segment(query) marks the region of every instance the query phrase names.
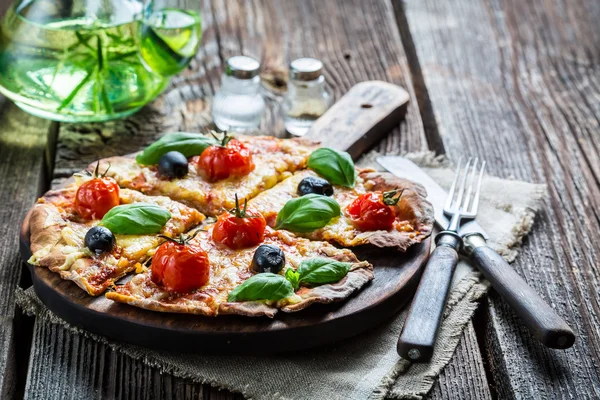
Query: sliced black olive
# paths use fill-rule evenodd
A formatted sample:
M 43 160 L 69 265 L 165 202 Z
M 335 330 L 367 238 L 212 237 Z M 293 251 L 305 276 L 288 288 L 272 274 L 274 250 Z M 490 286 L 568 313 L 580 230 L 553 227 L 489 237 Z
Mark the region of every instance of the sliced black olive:
M 116 243 L 116 240 L 114 235 L 110 230 L 105 227 L 101 226 L 95 226 L 88 230 L 85 236 L 84 241 L 85 246 L 89 248 L 93 252 L 97 254 L 104 252 L 108 252 L 112 250 Z
M 312 177 L 310 176 L 303 179 L 299 184 L 297 190 L 300 195 L 304 195 L 312 193 L 328 196 L 332 196 L 334 192 L 333 187 L 327 180 L 317 177 Z
M 176 178 L 180 178 L 184 176 L 188 173 L 188 161 L 186 157 L 181 153 L 176 151 L 171 151 L 164 154 L 160 159 L 158 163 L 158 170 L 160 175 L 167 178 L 171 179 Z
M 252 270 L 258 273 L 266 272 L 277 273 L 282 270 L 285 264 L 285 257 L 283 251 L 275 245 L 263 244 L 257 248 L 254 254 L 251 266 Z

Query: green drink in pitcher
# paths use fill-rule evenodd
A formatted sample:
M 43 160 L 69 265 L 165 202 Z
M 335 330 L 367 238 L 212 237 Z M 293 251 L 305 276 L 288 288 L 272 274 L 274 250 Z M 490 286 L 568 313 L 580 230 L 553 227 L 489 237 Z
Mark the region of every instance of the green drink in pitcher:
M 149 1 L 145 6 L 137 0 L 24 0 L 14 3 L 2 21 L 0 28 L 0 91 L 29 113 L 54 120 L 71 122 L 100 121 L 124 117 L 136 111 L 153 99 L 167 86 L 170 76 L 182 70 L 191 60 L 199 47 L 201 32 L 199 15 L 193 11 L 174 8 L 154 10 L 154 1 Z

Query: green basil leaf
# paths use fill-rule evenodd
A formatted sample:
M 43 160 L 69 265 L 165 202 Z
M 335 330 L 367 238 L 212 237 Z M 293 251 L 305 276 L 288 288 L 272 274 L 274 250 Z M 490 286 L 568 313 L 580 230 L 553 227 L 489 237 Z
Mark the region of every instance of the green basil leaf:
M 287 268 L 285 272 L 285 278 L 291 283 L 293 288 L 296 290 L 299 288 L 299 280 L 300 276 L 298 272 L 297 272 L 291 268 Z
M 181 152 L 184 156 L 189 157 L 201 154 L 208 146 L 220 144 L 215 138 L 197 133 L 176 132 L 166 134 L 157 141 L 153 143 L 149 146 L 140 154 L 136 158 L 137 163 L 143 165 L 152 165 L 157 164 L 163 155 L 170 151 L 176 151 Z
M 329 223 L 332 218 L 340 216 L 341 212 L 339 204 L 333 199 L 329 197 L 311 193 L 294 199 L 289 200 L 279 212 L 276 220 L 275 229 L 285 229 L 296 232 L 310 232 L 316 229 L 323 227 Z
M 351 188 L 353 188 L 355 184 L 357 173 L 352 159 L 347 152 L 341 152 L 331 148 L 320 148 L 312 152 L 308 160 L 308 167 L 329 181 L 330 183 Z
M 294 295 L 294 290 L 292 285 L 287 279 L 280 275 L 271 273 L 260 273 L 251 277 L 231 291 L 228 297 L 228 301 L 233 302 L 240 301 L 263 300 L 279 300 Z
M 351 264 L 346 262 L 341 262 L 330 259 L 318 257 L 302 261 L 298 267 L 297 272 L 299 275 L 299 282 L 302 283 L 312 285 L 319 285 L 337 282 L 347 275 L 351 267 Z
M 127 234 L 131 235 L 146 234 L 151 234 L 160 232 L 163 227 L 171 217 L 171 213 L 167 209 L 153 204 L 143 203 L 133 203 L 117 206 L 108 211 L 101 220 L 100 224 L 104 226 L 116 234 Z

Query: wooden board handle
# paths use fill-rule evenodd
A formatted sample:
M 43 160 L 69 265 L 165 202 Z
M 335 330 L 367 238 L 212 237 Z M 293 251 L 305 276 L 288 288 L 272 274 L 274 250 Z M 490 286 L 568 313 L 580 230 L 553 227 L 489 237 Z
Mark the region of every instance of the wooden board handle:
M 510 266 L 499 254 L 485 244 L 472 249 L 470 256 L 472 260 L 502 298 L 508 303 L 530 331 L 542 344 L 551 348 L 564 349 L 571 347 L 575 340 L 575 334 L 567 324 Z
M 304 137 L 321 142 L 322 146 L 329 147 L 349 152 L 353 159 L 356 159 L 398 125 L 405 115 L 409 96 L 403 88 L 390 83 L 379 81 L 366 81 L 355 85 L 322 116 L 318 119 Z
M 428 362 L 432 357 L 437 334 L 441 321 L 447 296 L 458 259 L 458 254 L 455 247 L 443 245 L 438 245 L 434 250 L 429 259 L 412 303 L 405 323 L 398 341 L 397 351 L 400 356 L 414 362 Z

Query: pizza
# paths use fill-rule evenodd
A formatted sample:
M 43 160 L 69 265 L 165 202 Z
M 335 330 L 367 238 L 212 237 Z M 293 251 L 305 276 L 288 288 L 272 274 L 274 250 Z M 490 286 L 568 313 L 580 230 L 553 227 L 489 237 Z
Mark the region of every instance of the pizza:
M 115 183 L 103 178 L 95 178 L 84 182 L 68 184 L 65 188 L 47 192 L 32 209 L 30 219 L 30 235 L 32 255 L 29 262 L 34 265 L 47 268 L 59 274 L 64 279 L 72 281 L 93 296 L 101 294 L 117 280 L 126 274 L 140 268 L 143 263 L 150 258 L 156 247 L 165 240 L 159 234 L 175 237 L 201 223 L 206 218 L 200 212 L 163 196 L 148 196 L 136 191 L 119 188 Z M 101 208 L 111 203 L 116 207 L 120 205 L 136 205 L 153 206 L 169 212 L 170 217 L 157 234 L 114 234 L 108 239 L 102 235 L 104 228 L 99 226 L 101 219 L 108 211 Z M 100 231 L 95 239 L 88 237 L 87 241 L 94 240 L 99 243 L 91 243 L 91 247 L 113 242 L 117 243 L 106 251 L 98 252 L 86 246 L 86 236 L 93 228 Z M 92 190 L 99 205 L 95 210 L 76 200 L 85 197 L 86 188 Z
M 368 244 L 380 247 L 394 247 L 401 251 L 405 251 L 412 245 L 420 242 L 430 236 L 433 223 L 433 210 L 431 205 L 426 199 L 426 192 L 422 186 L 388 173 L 365 169 L 358 172 L 355 186 L 351 188 L 335 185 L 331 186 L 331 195 L 341 207 L 341 216 L 332 219 L 326 226 L 307 232 L 298 234 L 310 239 L 332 241 L 346 247 L 352 247 Z M 272 227 L 276 226 L 278 213 L 288 201 L 302 196 L 300 188 L 304 182 L 318 182 L 322 180 L 316 172 L 308 169 L 296 173 L 274 187 L 270 191 L 261 193 L 250 201 L 250 205 L 265 217 L 268 225 Z M 378 221 L 373 220 L 368 229 L 363 229 L 360 222 L 360 212 L 353 216 L 350 206 L 362 197 L 362 203 L 359 207 L 372 207 L 372 217 L 380 216 L 382 226 L 377 226 Z M 388 208 L 378 198 L 371 202 L 370 197 L 372 193 L 391 193 L 394 211 L 387 220 L 377 209 L 378 206 L 385 210 Z
M 273 317 L 278 311 L 291 312 L 299 311 L 312 304 L 342 301 L 363 288 L 373 279 L 376 269 L 368 260 L 360 260 L 351 249 L 357 246 L 395 247 L 400 253 L 431 235 L 433 210 L 422 187 L 416 183 L 367 169 L 357 170 L 348 154 L 298 139 L 176 133 L 166 135 L 136 155 L 103 159 L 87 168 L 88 177 L 79 176 L 64 188 L 46 193 L 32 209 L 30 221 L 32 264 L 48 268 L 67 280 L 71 280 L 92 295 L 104 294 L 110 300 L 154 311 L 214 316 L 231 314 Z
M 277 231 L 267 228 L 262 244 L 235 250 L 214 241 L 211 228 L 207 231 L 200 231 L 187 245 L 200 248 L 207 254 L 210 267 L 208 283 L 193 290 L 180 292 L 168 290 L 164 285 L 157 284 L 150 268 L 144 268 L 143 272 L 136 275 L 127 283 L 106 294 L 108 299 L 155 311 L 200 314 L 210 316 L 229 314 L 236 314 L 248 316 L 266 316 L 273 317 L 279 308 L 285 312 L 299 311 L 314 303 L 329 303 L 346 298 L 373 278 L 373 267 L 368 261 L 360 261 L 349 249 L 339 249 L 328 243 L 308 240 L 284 231 Z M 291 296 L 276 300 L 259 300 L 239 302 L 228 302 L 228 295 L 240 284 L 256 274 L 256 260 L 253 265 L 254 254 L 261 245 L 281 249 L 284 261 L 280 271 L 290 269 L 296 271 L 303 261 L 318 259 L 348 264 L 350 269 L 346 275 L 338 281 L 313 287 L 301 286 Z
M 164 195 L 197 209 L 207 215 L 215 215 L 234 206 L 234 195 L 249 199 L 266 190 L 288 177 L 295 171 L 305 168 L 308 157 L 316 147 L 314 143 L 299 139 L 291 139 L 287 140 L 264 136 L 253 137 L 239 136 L 234 139 L 225 138 L 226 142 L 224 146 L 210 146 L 205 153 L 188 157 L 186 173 L 183 177 L 171 176 L 167 178 L 159 172 L 159 165 L 141 165 L 132 157 L 114 157 L 101 161 L 100 168 L 104 170 L 110 165 L 108 175 L 116 180 L 120 186 L 129 188 L 153 195 Z M 89 169 L 95 168 L 93 163 Z

